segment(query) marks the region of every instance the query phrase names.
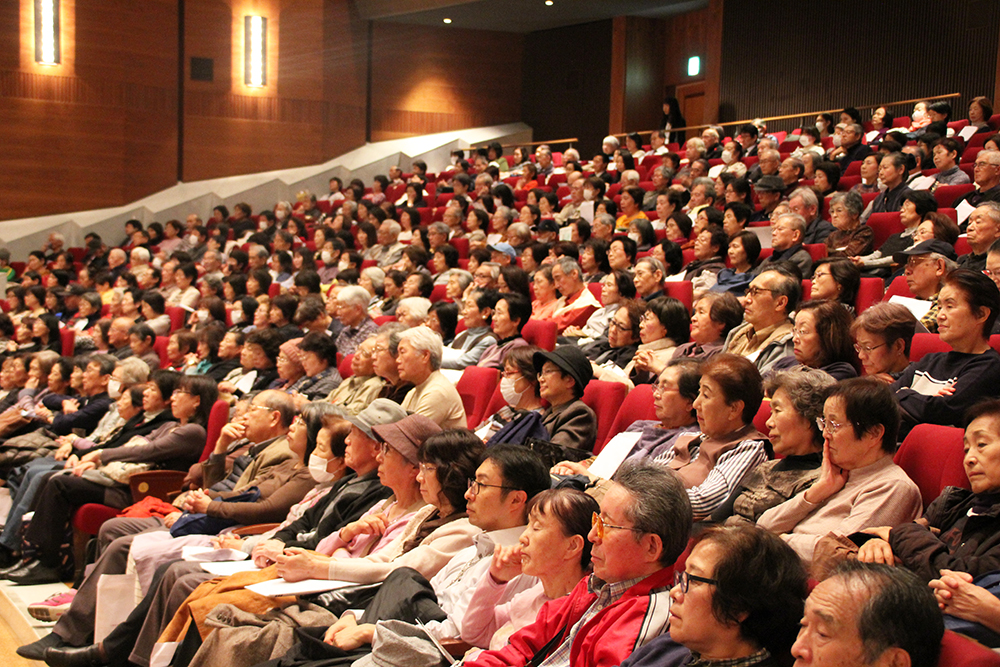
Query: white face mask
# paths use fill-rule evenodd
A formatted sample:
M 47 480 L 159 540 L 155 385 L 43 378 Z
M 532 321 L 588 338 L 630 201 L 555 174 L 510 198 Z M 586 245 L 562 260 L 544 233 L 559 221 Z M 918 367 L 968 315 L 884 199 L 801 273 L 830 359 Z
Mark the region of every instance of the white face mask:
M 915 122 L 923 120 L 925 117 L 925 112 L 920 110 L 915 110 L 912 115 L 912 120 Z
M 349 268 L 349 260 L 347 259 L 341 259 L 338 263 L 338 270 L 343 271 Z
M 726 164 L 732 163 L 733 159 L 733 152 L 729 150 L 724 150 L 721 155 L 722 161 Z
M 199 241 L 199 237 L 195 234 L 191 234 L 186 237 L 188 244 L 192 246 L 196 246 Z
M 586 201 L 592 201 L 594 198 L 594 193 L 593 189 L 583 189 L 583 199 Z
M 841 135 L 837 134 L 833 136 L 832 141 L 834 147 L 840 147 L 842 144 L 842 139 Z
M 260 222 L 259 223 L 259 230 L 261 231 L 265 231 L 268 227 L 268 222 L 266 218 L 261 218 Z
M 243 313 L 240 309 L 231 311 L 230 319 L 234 325 L 243 322 Z
M 329 251 L 321 251 L 321 259 L 325 264 L 329 264 L 333 263 L 334 259 L 333 253 Z
M 287 217 L 287 213 L 284 209 L 280 209 L 276 211 L 275 210 L 275 215 L 276 219 L 281 220 L 285 219 Z
M 121 382 L 113 378 L 109 380 L 108 387 L 108 391 L 109 397 L 115 400 L 121 397 L 121 392 L 122 386 Z
M 801 146 L 806 147 L 812 145 L 812 138 L 807 135 L 801 135 L 799 138 L 799 142 Z
M 817 122 L 816 121 L 815 126 L 817 130 L 818 131 L 822 133 L 825 129 L 825 125 L 821 122 Z
M 327 471 L 328 459 L 323 458 L 314 453 L 309 456 L 308 466 L 310 474 L 316 483 L 323 483 L 332 480 L 335 474 Z
M 516 407 L 523 396 L 525 392 L 519 392 L 515 389 L 516 379 L 505 377 L 501 379 L 500 388 L 502 396 L 509 406 Z
M 207 323 L 210 318 L 210 313 L 206 310 L 198 310 L 196 314 L 197 314 L 197 318 L 200 323 Z
M 637 233 L 630 233 L 626 236 L 634 241 L 637 245 L 641 244 L 641 235 Z

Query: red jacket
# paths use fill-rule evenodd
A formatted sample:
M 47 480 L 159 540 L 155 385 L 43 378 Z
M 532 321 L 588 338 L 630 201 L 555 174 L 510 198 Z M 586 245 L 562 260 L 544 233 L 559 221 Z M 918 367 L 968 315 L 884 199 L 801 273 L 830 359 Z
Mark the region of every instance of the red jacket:
M 669 617 L 669 592 L 673 582 L 673 567 L 667 567 L 656 572 L 626 590 L 622 597 L 600 611 L 579 630 L 572 644 L 569 663 L 574 667 L 606 667 L 619 664 L 635 650 L 667 630 Z M 500 650 L 482 652 L 474 661 L 463 663 L 467 667 L 525 666 L 555 636 L 565 637 L 597 597 L 588 590 L 589 577 L 584 577 L 568 596 L 548 602 L 540 610 L 535 622 L 512 635 L 507 646 Z M 557 643 L 549 653 L 559 647 Z

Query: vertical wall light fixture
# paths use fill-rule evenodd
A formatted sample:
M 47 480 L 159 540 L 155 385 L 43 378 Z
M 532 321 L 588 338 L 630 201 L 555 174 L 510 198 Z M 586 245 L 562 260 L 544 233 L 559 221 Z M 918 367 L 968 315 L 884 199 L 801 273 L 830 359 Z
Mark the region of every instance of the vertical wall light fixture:
M 701 70 L 701 60 L 699 56 L 693 56 L 688 59 L 687 70 L 687 75 L 693 77 L 699 75 Z
M 266 65 L 267 53 L 267 21 L 265 17 L 247 15 L 245 19 L 245 85 L 252 87 L 262 87 L 267 85 L 267 69 Z
M 40 64 L 47 65 L 58 65 L 61 61 L 60 36 L 60 0 L 34 0 L 35 61 Z

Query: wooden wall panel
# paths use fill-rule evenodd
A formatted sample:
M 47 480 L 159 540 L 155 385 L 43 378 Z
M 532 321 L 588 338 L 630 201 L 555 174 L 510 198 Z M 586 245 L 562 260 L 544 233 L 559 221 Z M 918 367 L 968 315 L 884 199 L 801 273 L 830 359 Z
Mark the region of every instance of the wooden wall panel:
M 515 34 L 417 26 L 382 22 L 374 24 L 372 43 L 372 141 L 521 120 L 521 73 L 523 37 Z
M 954 107 L 964 118 L 969 100 L 978 94 L 991 95 L 995 89 L 998 40 L 1000 33 L 1000 3 L 977 0 L 954 0 L 945 4 L 936 0 L 885 0 L 878 5 L 878 15 L 893 18 L 883 26 L 875 27 L 871 4 L 862 0 L 845 0 L 837 4 L 835 21 L 831 19 L 829 6 L 819 3 L 803 3 L 792 0 L 759 0 L 755 2 L 727 2 L 724 20 L 724 51 L 721 79 L 721 113 L 724 120 L 795 113 L 799 111 L 857 106 L 956 92 L 964 96 Z M 800 121 L 772 123 L 770 129 L 788 130 L 798 126 Z M 890 110 L 908 115 L 913 107 Z M 766 35 L 774 35 L 776 45 L 770 46 Z M 782 17 L 794 18 L 794 25 L 782 21 Z
M 620 131 L 651 130 L 657 127 L 662 117 L 663 86 L 665 67 L 665 61 L 662 56 L 666 25 L 665 21 L 638 17 L 626 17 L 625 72 L 625 86 L 623 127 Z

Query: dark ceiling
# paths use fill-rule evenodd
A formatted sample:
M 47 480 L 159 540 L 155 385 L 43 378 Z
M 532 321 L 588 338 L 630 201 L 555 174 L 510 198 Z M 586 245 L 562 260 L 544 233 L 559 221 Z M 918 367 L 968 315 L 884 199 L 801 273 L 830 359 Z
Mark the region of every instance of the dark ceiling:
M 526 33 L 609 19 L 616 16 L 637 16 L 663 18 L 708 6 L 708 0 L 550 0 L 553 5 L 546 5 L 546 0 L 434 0 L 397 2 L 387 5 L 377 1 L 369 4 L 366 12 L 365 3 L 359 0 L 357 7 L 365 18 L 394 22 L 442 27 L 448 25 L 458 28 L 489 30 L 516 33 Z M 444 19 L 451 19 L 451 24 L 445 24 Z

